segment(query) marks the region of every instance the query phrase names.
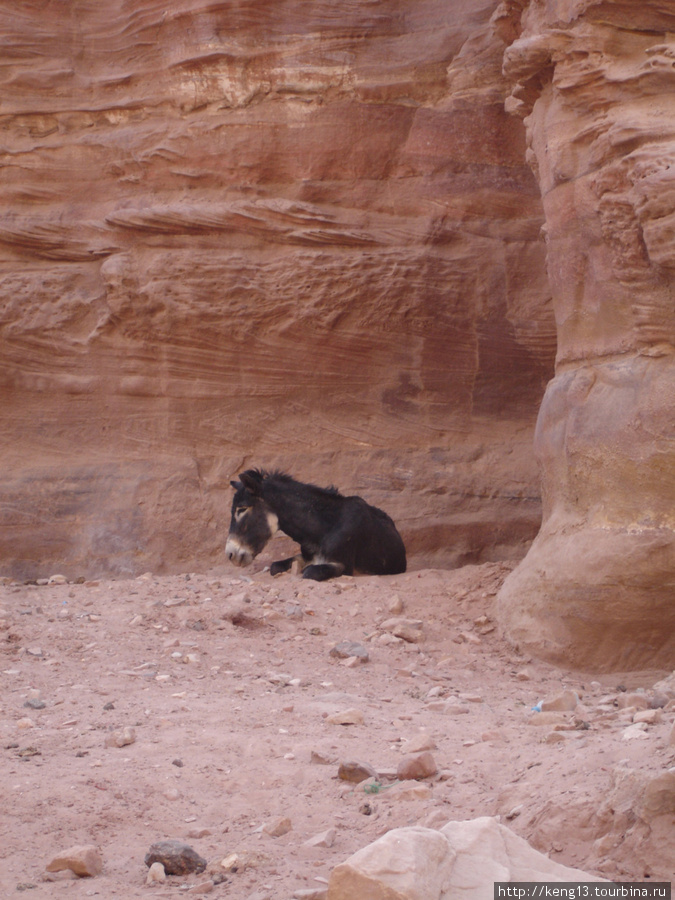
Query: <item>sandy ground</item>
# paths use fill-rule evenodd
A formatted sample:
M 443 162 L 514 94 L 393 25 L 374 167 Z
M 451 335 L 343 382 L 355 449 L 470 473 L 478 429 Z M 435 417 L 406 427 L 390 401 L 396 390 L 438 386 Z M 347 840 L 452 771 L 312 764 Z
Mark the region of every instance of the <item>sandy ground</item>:
M 496 563 L 450 571 L 422 570 L 385 578 L 344 578 L 319 585 L 288 574 L 274 579 L 262 568 L 271 556 L 244 571 L 227 566 L 216 572 L 72 584 L 0 585 L 0 792 L 3 798 L 0 896 L 136 898 L 175 897 L 189 892 L 246 900 L 289 900 L 299 891 L 325 891 L 332 867 L 391 828 L 417 823 L 439 828 L 449 820 L 495 815 L 554 859 L 606 877 L 633 880 L 670 878 L 657 854 L 625 852 L 629 844 L 619 832 L 605 833 L 594 817 L 607 798 L 616 765 L 658 773 L 675 764 L 675 748 L 668 742 L 674 713 L 666 710 L 641 740 L 624 740 L 629 715 L 611 707 L 616 688 L 649 688 L 664 672 L 598 677 L 568 673 L 519 655 L 503 641 L 493 623 L 495 594 L 510 567 Z M 183 838 L 210 863 L 205 874 L 168 878 L 164 884 L 146 885 L 145 853 L 154 840 Z M 105 868 L 96 878 L 46 880 L 45 866 L 58 851 L 89 842 L 101 848 Z M 420 790 L 415 782 L 393 783 L 398 765 L 420 733 L 430 735 L 439 774 Z M 560 730 L 529 725 L 533 705 L 569 687 L 581 694 L 581 705 Z M 376 794 L 338 778 L 338 766 L 352 759 L 376 768 L 382 788 Z M 360 643 L 370 654 L 366 663 L 330 656 L 332 647 L 344 640 Z M 412 620 L 412 641 L 394 637 L 383 625 L 394 615 Z M 136 741 L 121 747 L 106 745 L 106 737 L 132 727 Z M 331 714 L 359 710 L 363 724 L 332 724 Z M 276 838 L 264 831 L 284 817 L 292 828 Z M 236 853 L 236 872 L 221 864 Z

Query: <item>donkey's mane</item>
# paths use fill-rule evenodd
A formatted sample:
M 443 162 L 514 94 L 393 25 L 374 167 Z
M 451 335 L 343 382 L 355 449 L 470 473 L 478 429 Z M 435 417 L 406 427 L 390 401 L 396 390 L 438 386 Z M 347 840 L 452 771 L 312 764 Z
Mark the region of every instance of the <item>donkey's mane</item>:
M 295 485 L 335 496 L 341 496 L 338 489 L 332 485 L 326 488 L 313 484 L 300 482 L 287 473 L 280 470 L 253 469 L 252 471 L 259 475 L 261 479 L 290 485 Z

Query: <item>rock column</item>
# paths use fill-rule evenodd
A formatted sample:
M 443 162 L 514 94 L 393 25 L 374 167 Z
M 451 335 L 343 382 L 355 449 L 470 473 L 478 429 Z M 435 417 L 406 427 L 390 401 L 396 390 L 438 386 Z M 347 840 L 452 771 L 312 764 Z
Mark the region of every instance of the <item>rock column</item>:
M 508 43 L 503 67 L 514 88 L 507 107 L 525 120 L 529 161 L 540 184 L 546 220 L 547 263 L 558 332 L 556 371 L 542 402 L 535 440 L 544 493 L 544 524 L 527 557 L 506 582 L 499 597 L 502 624 L 511 640 L 525 651 L 583 669 L 619 670 L 675 664 L 675 40 L 675 9 L 657 0 L 606 3 L 589 0 L 505 0 L 493 19 Z

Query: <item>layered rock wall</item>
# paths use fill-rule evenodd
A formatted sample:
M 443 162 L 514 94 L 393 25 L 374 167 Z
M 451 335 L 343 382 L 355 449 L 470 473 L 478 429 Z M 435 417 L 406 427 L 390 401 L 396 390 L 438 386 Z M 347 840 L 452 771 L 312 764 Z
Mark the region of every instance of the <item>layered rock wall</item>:
M 507 582 L 501 594 L 502 619 L 515 643 L 580 667 L 624 669 L 641 666 L 673 665 L 675 661 L 675 352 L 675 41 L 675 9 L 660 0 L 609 3 L 592 0 L 504 3 L 494 19 L 510 44 L 505 55 L 505 72 L 514 86 L 506 107 L 525 118 L 529 158 L 540 185 L 546 219 L 548 269 L 558 330 L 557 374 L 546 390 L 536 433 L 536 447 L 543 474 L 544 524 L 527 558 Z
M 0 1 L 1 62 L 0 371 L 3 411 L 0 423 L 0 564 L 3 573 L 22 577 L 183 570 L 221 562 L 230 501 L 229 480 L 245 465 L 281 466 L 298 477 L 361 493 L 395 516 L 413 559 L 451 564 L 520 555 L 540 524 L 539 484 L 530 449 L 536 411 L 553 366 L 555 331 L 546 279 L 540 193 L 526 161 L 523 125 L 504 111 L 503 44 L 489 21 L 497 2 L 432 0 L 334 3 L 315 0 L 201 2 L 197 0 L 81 0 L 67 4 Z

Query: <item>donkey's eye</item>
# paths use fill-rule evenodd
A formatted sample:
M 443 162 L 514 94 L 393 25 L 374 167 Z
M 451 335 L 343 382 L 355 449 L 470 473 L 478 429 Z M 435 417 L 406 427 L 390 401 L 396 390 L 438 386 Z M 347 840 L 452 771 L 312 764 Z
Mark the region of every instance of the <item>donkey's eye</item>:
M 239 520 L 250 511 L 250 507 L 239 507 L 235 509 L 235 519 Z

